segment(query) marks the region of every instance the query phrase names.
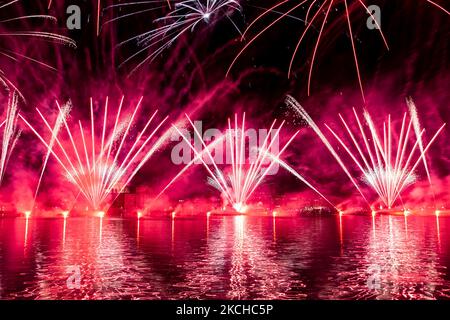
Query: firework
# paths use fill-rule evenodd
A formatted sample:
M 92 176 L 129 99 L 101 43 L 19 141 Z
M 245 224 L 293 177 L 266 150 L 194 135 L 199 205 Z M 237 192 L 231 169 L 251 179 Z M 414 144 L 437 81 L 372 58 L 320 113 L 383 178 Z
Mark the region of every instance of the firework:
M 306 6 L 308 7 L 305 16 L 305 28 L 296 45 L 290 60 L 288 71 L 288 78 L 291 77 L 293 65 L 299 49 L 306 35 L 315 22 L 322 21 L 313 51 L 308 76 L 307 93 L 310 94 L 311 85 L 311 81 L 317 50 L 324 32 L 324 28 L 329 17 L 330 11 L 334 8 L 338 11 L 337 4 L 344 3 L 346 21 L 353 53 L 353 57 L 362 98 L 365 100 L 363 86 L 359 67 L 358 56 L 356 51 L 350 14 L 350 6 L 358 6 L 368 14 L 373 20 L 387 49 L 390 50 L 387 41 L 377 21 L 366 5 L 362 0 L 357 0 L 353 1 L 349 4 L 350 0 L 326 0 L 322 1 L 312 0 L 294 1 L 284 0 L 278 2 L 270 8 L 266 9 L 252 21 L 242 34 L 241 41 L 243 41 L 247 35 L 255 26 L 258 21 L 272 13 L 277 13 L 279 16 L 254 35 L 250 37 L 246 45 L 241 49 L 232 62 L 227 72 L 227 76 L 239 58 L 249 46 L 263 34 L 283 19 L 290 16 L 297 10 Z M 437 7 L 444 12 L 450 14 L 447 10 L 433 1 L 425 0 L 429 3 Z M 288 6 L 292 5 L 283 12 L 278 11 Z
M 49 144 L 48 142 L 49 147 L 45 156 L 41 171 L 37 185 L 34 197 L 34 203 L 35 203 L 40 187 L 47 165 L 50 156 L 57 137 L 61 128 L 63 124 L 66 120 L 72 108 L 73 107 L 70 101 L 61 107 L 58 104 L 59 112 L 52 131 L 52 135 Z
M 450 12 L 447 10 L 442 6 L 433 1 L 429 0 L 426 0 L 426 1 L 439 9 L 444 12 L 448 15 L 450 15 Z
M 211 25 L 225 16 L 239 32 L 240 32 L 232 18 L 233 13 L 242 11 L 238 0 L 186 0 L 175 2 L 174 7 L 166 16 L 157 19 L 153 22 L 163 25 L 162 26 L 132 37 L 120 43 L 119 47 L 135 40 L 141 48 L 120 64 L 121 67 L 145 52 L 151 51 L 131 72 L 132 73 L 147 62 L 151 62 L 161 53 L 168 48 L 178 39 L 187 32 L 193 32 L 200 23 Z M 142 9 L 137 11 L 119 16 L 111 20 L 106 22 L 107 23 L 161 8 L 161 6 Z M 147 4 L 151 4 L 159 1 L 146 1 L 142 2 L 133 2 L 118 4 L 107 8 Z
M 46 141 L 43 137 L 25 118 L 21 117 L 22 119 L 45 146 L 48 153 L 52 154 L 63 170 L 64 174 L 67 178 L 87 200 L 93 209 L 100 210 L 111 192 L 121 193 L 144 164 L 157 149 L 156 144 L 160 143 L 160 139 L 154 142 L 155 136 L 167 119 L 166 117 L 156 125 L 154 129 L 149 129 L 157 114 L 157 110 L 150 116 L 143 129 L 132 139 L 131 127 L 136 125 L 135 119 L 142 101 L 141 97 L 130 117 L 121 117 L 124 98 L 122 96 L 114 122 L 112 132 L 108 123 L 110 119 L 108 111 L 108 98 L 106 100 L 102 122 L 97 122 L 94 113 L 93 101 L 91 97 L 90 110 L 91 117 L 90 130 L 84 128 L 80 120 L 77 127 L 71 128 L 67 120 L 68 110 L 57 105 L 59 111 L 55 126 L 51 127 L 46 117 L 36 108 L 39 115 L 51 135 L 50 143 Z M 59 130 L 64 125 L 66 135 L 65 140 Z M 102 124 L 100 130 L 96 130 L 96 124 Z M 98 131 L 102 135 L 97 137 Z
M 369 113 L 365 110 L 363 116 L 369 129 L 368 133 L 354 108 L 353 111 L 358 130 L 352 130 L 344 117 L 339 114 L 339 117 L 351 143 L 347 143 L 330 127 L 326 125 L 328 130 L 351 159 L 362 174 L 362 180 L 370 186 L 378 195 L 381 200 L 388 208 L 392 207 L 405 189 L 414 182 L 417 177 L 415 172 L 420 163 L 423 162 L 431 186 L 431 180 L 425 155 L 433 143 L 444 128 L 445 124 L 440 127 L 429 142 L 424 147 L 423 136 L 425 130 L 420 128 L 416 111 L 412 101 L 408 100 L 410 111 L 410 119 L 407 125 L 407 113 L 403 117 L 397 143 L 393 141 L 395 131 L 390 114 L 383 124 L 381 137 Z M 321 130 L 298 102 L 294 98 L 287 96 L 286 103 L 300 114 L 319 137 L 347 175 L 365 200 L 370 205 L 355 177 L 350 172 L 345 162 Z
M 5 171 L 7 166 L 12 152 L 17 142 L 21 132 L 17 130 L 18 108 L 18 98 L 16 93 L 13 93 L 10 97 L 8 101 L 6 116 L 6 119 L 0 124 L 0 128 L 3 129 L 2 146 L 0 160 L 0 185 L 2 182 L 4 177 Z
M 178 172 L 155 198 L 156 200 L 172 185 L 194 164 L 198 161 L 206 168 L 209 174 L 208 183 L 220 192 L 225 199 L 237 212 L 244 213 L 248 207 L 247 203 L 251 196 L 269 173 L 274 164 L 278 164 L 284 168 L 304 183 L 318 194 L 333 207 L 336 208 L 328 199 L 303 176 L 297 172 L 285 162 L 280 157 L 299 132 L 296 132 L 286 144 L 281 151 L 274 153 L 270 152 L 272 145 L 277 138 L 284 123 L 283 121 L 271 139 L 267 136 L 262 146 L 256 149 L 257 153 L 256 158 L 250 165 L 245 163 L 245 154 L 246 150 L 245 141 L 245 113 L 240 128 L 238 127 L 237 115 L 235 115 L 234 128 L 232 128 L 230 118 L 228 121 L 228 129 L 226 134 L 222 134 L 207 145 L 188 116 L 186 116 L 189 122 L 192 126 L 196 135 L 200 138 L 202 146 L 202 150 L 197 150 L 192 144 L 181 132 L 175 125 L 174 127 L 178 133 L 190 147 L 194 152 L 195 156 L 183 169 Z M 212 150 L 226 142 L 231 154 L 231 169 L 228 175 L 218 167 L 212 156 Z M 276 122 L 274 121 L 269 130 L 269 134 L 274 129 Z M 212 163 L 209 166 L 207 162 Z
M 261 147 L 256 149 L 256 158 L 250 165 L 246 159 L 245 132 L 245 113 L 243 116 L 241 127 L 239 127 L 236 114 L 233 129 L 229 118 L 227 134 L 219 139 L 221 141 L 225 140 L 230 150 L 231 162 L 231 169 L 226 172 L 220 169 L 210 151 L 211 146 L 207 145 L 194 125 L 190 118 L 186 115 L 193 128 L 195 133 L 200 140 L 204 149 L 201 153 L 197 150 L 187 138 L 175 127 L 178 132 L 193 151 L 196 157 L 194 160 L 199 159 L 209 174 L 208 183 L 221 192 L 222 197 L 231 205 L 233 209 L 240 213 L 244 213 L 247 209 L 247 204 L 252 195 L 261 184 L 276 162 L 273 158 L 269 156 L 270 150 L 275 142 L 284 123 L 282 123 L 271 138 L 267 135 Z M 279 158 L 299 132 L 296 132 L 289 140 L 280 151 L 275 154 L 275 158 Z M 274 121 L 268 132 L 272 132 L 277 121 Z
M 96 5 L 96 15 L 95 13 L 96 19 L 95 18 L 96 35 L 98 36 L 100 35 L 101 27 L 100 21 L 101 21 L 102 2 L 101 0 L 93 0 L 96 1 L 95 7 Z M 48 10 L 52 7 L 53 1 L 54 0 L 48 0 L 47 10 L 48 8 Z M 168 0 L 167 0 L 168 2 L 170 1 Z
M 75 42 L 70 38 L 54 33 L 50 32 L 22 29 L 17 29 L 11 30 L 10 26 L 19 21 L 24 22 L 34 20 L 46 20 L 56 22 L 56 18 L 54 16 L 41 14 L 24 15 L 9 17 L 4 17 L 0 15 L 0 28 L 2 29 L 0 32 L 0 39 L 4 40 L 0 46 L 0 55 L 15 63 L 19 63 L 21 59 L 23 59 L 50 70 L 57 71 L 54 67 L 43 61 L 33 57 L 24 54 L 11 46 L 13 39 L 18 39 L 22 38 L 27 40 L 34 39 L 76 47 Z M 7 88 L 16 92 L 23 100 L 24 98 L 20 91 L 9 78 L 7 73 L 0 65 L 0 83 Z M 3 13 L 6 8 L 21 3 L 21 0 L 13 0 L 0 5 L 0 9 Z

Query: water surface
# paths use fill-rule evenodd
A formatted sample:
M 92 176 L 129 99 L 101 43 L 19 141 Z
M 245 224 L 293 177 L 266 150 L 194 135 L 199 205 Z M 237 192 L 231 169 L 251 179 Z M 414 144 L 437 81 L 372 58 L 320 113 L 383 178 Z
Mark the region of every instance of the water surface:
M 107 218 L 29 219 L 0 219 L 0 299 L 273 299 L 446 299 L 450 297 L 450 253 L 450 218 L 380 216 L 374 217 L 350 216 L 277 218 L 233 216 L 212 218 L 162 220 L 126 220 Z

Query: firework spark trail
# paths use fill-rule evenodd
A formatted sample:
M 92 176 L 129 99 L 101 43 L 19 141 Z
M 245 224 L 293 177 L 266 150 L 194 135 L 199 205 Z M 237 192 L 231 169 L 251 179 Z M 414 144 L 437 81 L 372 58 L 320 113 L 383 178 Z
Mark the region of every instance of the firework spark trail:
M 311 80 L 314 63 L 318 47 L 323 34 L 325 25 L 331 9 L 337 8 L 339 1 L 335 0 L 328 0 L 322 1 L 317 10 L 313 9 L 318 0 L 301 0 L 296 1 L 291 1 L 295 3 L 278 17 L 265 26 L 253 36 L 251 36 L 247 42 L 234 58 L 227 71 L 227 77 L 238 60 L 248 48 L 253 43 L 276 24 L 285 18 L 291 16 L 293 12 L 300 8 L 305 4 L 309 4 L 304 19 L 305 23 L 305 28 L 296 45 L 291 58 L 288 70 L 288 78 L 290 78 L 292 73 L 293 64 L 298 52 L 299 48 L 303 41 L 305 36 L 320 13 L 324 15 L 314 48 L 311 61 L 309 68 L 307 91 L 309 96 L 311 89 Z M 348 0 L 344 0 L 345 11 L 344 11 L 351 44 L 353 57 L 362 98 L 365 102 L 365 98 L 361 74 L 354 39 L 353 30 L 350 17 Z M 281 8 L 286 4 L 291 3 L 289 0 L 284 0 L 278 2 L 257 16 L 247 27 L 242 34 L 241 41 L 245 39 L 250 30 L 254 29 L 258 21 L 260 21 L 265 17 L 272 13 L 280 13 Z M 389 51 L 389 46 L 385 36 L 377 20 L 367 6 L 362 0 L 352 1 L 352 5 L 359 5 L 372 19 L 376 27 L 379 32 L 385 46 Z M 429 3 L 435 6 L 444 12 L 450 14 L 445 8 L 430 0 L 425 0 Z M 309 19 L 311 13 L 313 17 Z
M 370 115 L 366 110 L 364 114 L 364 118 L 369 128 L 369 136 L 365 131 L 358 115 L 353 108 L 354 115 L 359 131 L 353 132 L 345 119 L 340 114 L 339 117 L 356 152 L 352 151 L 352 147 L 348 144 L 329 126 L 325 126 L 356 165 L 361 172 L 365 182 L 374 189 L 383 203 L 390 209 L 407 186 L 415 182 L 416 178 L 415 170 L 422 161 L 426 169 L 430 184 L 432 186 L 425 155 L 428 150 L 444 128 L 445 124 L 440 127 L 425 147 L 421 139 L 425 130 L 420 128 L 417 115 L 414 108 L 410 107 L 411 118 L 408 125 L 406 125 L 406 112 L 403 117 L 397 145 L 392 141 L 393 131 L 390 114 L 387 121 L 383 123 L 382 137 L 378 132 Z M 306 112 L 292 97 L 288 97 L 287 103 L 299 113 L 313 129 L 335 158 L 362 196 L 366 199 L 356 181 L 347 168 L 344 161 L 334 149 L 329 141 Z M 415 128 L 415 140 L 412 146 L 408 147 L 408 143 L 412 138 L 410 134 L 413 123 Z M 356 137 L 363 141 L 362 145 Z
M 221 16 L 226 16 L 231 22 L 234 27 L 238 28 L 230 16 L 231 12 L 241 12 L 241 6 L 237 0 L 186 0 L 176 2 L 174 7 L 169 14 L 161 18 L 155 20 L 156 23 L 161 23 L 164 25 L 154 29 L 132 37 L 118 44 L 119 47 L 132 41 L 137 41 L 142 48 L 123 61 L 119 66 L 123 66 L 144 52 L 151 50 L 152 52 L 148 55 L 136 66 L 132 69 L 131 74 L 147 62 L 151 62 L 161 53 L 173 44 L 179 38 L 184 34 L 189 31 L 193 32 L 197 25 L 203 22 L 210 24 L 214 22 Z M 149 9 L 144 9 L 112 19 L 106 23 L 135 15 L 156 9 L 154 7 Z M 138 3 L 125 3 L 121 6 L 127 5 L 140 4 Z
M 175 134 L 179 135 L 179 129 L 185 129 L 188 124 L 188 122 L 184 116 L 179 118 L 175 121 L 175 125 L 170 127 L 156 142 L 150 151 L 150 155 L 158 150 L 163 148 L 169 144 L 170 138 Z M 215 93 L 229 90 L 220 86 L 207 94 L 201 101 L 197 101 L 195 106 L 190 108 L 191 116 L 199 111 L 207 103 L 214 99 Z M 152 203 L 156 201 L 171 185 L 189 169 L 198 159 L 197 157 L 193 157 L 195 158 L 183 168 L 165 187 L 152 201 Z M 224 136 L 222 135 L 208 145 L 209 150 L 210 149 L 224 139 Z M 206 151 L 202 150 L 199 155 L 203 156 Z M 150 208 L 152 205 L 150 203 Z
M 49 148 L 45 156 L 41 171 L 36 188 L 32 207 L 33 209 L 40 187 L 47 165 L 49 158 L 51 154 L 50 150 L 52 150 L 55 143 L 55 138 L 58 134 L 62 126 L 70 112 L 72 108 L 70 100 L 68 103 L 64 104 L 62 108 L 60 108 L 58 102 L 56 102 L 60 111 L 55 122 L 52 132 L 52 136 L 49 144 Z
M 450 15 L 450 12 L 447 10 L 442 6 L 433 1 L 429 0 L 426 0 L 426 1 L 434 6 L 435 6 L 440 9 L 440 10 L 444 12 L 448 15 Z
M 2 123 L 0 126 L 3 130 L 2 145 L 0 161 L 0 186 L 3 180 L 5 172 L 7 166 L 12 152 L 20 136 L 21 132 L 17 130 L 18 108 L 18 97 L 15 92 L 11 94 L 8 100 L 6 119 Z
M 421 129 L 420 121 L 419 120 L 416 106 L 414 102 L 410 96 L 406 100 L 413 125 L 416 136 L 419 142 L 419 147 L 421 152 L 424 153 L 424 149 L 423 142 L 420 135 Z M 434 202 L 436 205 L 436 197 L 430 173 L 428 164 L 425 155 L 423 158 L 423 162 L 424 166 L 431 189 L 433 196 Z
M 245 141 L 245 113 L 243 116 L 241 127 L 238 126 L 237 115 L 235 115 L 235 127 L 232 128 L 230 118 L 228 121 L 228 130 L 226 135 L 222 136 L 220 140 L 226 139 L 229 145 L 231 153 L 231 174 L 225 175 L 216 162 L 210 151 L 211 145 L 207 145 L 191 120 L 186 114 L 187 119 L 193 128 L 195 133 L 202 143 L 203 151 L 199 152 L 188 138 L 187 138 L 175 127 L 178 133 L 194 152 L 195 158 L 187 167 L 191 165 L 195 160 L 199 159 L 209 174 L 209 183 L 214 187 L 219 190 L 236 211 L 242 213 L 246 211 L 248 201 L 254 192 L 260 185 L 275 164 L 274 160 L 270 161 L 269 152 L 278 136 L 283 124 L 277 129 L 274 136 L 269 139 L 270 133 L 266 136 L 265 140 L 260 148 L 257 148 L 257 155 L 255 160 L 249 165 L 245 164 L 246 158 L 245 154 L 246 150 Z M 279 158 L 291 143 L 298 133 L 297 131 L 276 155 Z M 204 158 L 205 155 L 210 162 L 210 166 Z M 270 129 L 274 128 L 276 121 L 274 121 Z M 264 163 L 269 160 L 267 165 Z M 216 141 L 211 143 L 217 143 Z
M 164 8 L 164 6 L 156 6 L 158 7 L 147 8 L 149 9 L 144 9 L 129 13 L 121 15 L 118 15 L 118 16 L 106 21 L 102 24 L 102 27 L 113 22 L 133 16 L 141 14 L 152 11 L 158 10 Z M 161 2 L 160 0 L 158 1 L 151 1 L 133 2 L 114 4 L 106 7 L 104 10 L 108 10 L 117 8 L 121 8 L 129 6 L 142 5 L 158 3 L 162 3 Z
M 210 150 L 215 148 L 219 143 L 223 143 L 226 137 L 226 135 L 221 135 L 221 136 L 217 138 L 212 142 L 204 149 L 199 152 L 198 153 L 183 169 L 178 172 L 176 176 L 169 181 L 169 182 L 162 190 L 153 200 L 153 202 L 157 200 L 163 194 L 167 191 L 169 187 L 173 185 L 178 178 L 179 178 L 197 161 L 204 157 L 205 153 Z M 176 125 L 175 128 L 179 128 Z M 177 132 L 177 130 L 174 131 Z
M 291 96 L 287 96 L 286 100 L 286 104 L 293 109 L 304 118 L 307 122 L 319 137 L 344 171 L 358 191 L 367 204 L 370 206 L 369 202 L 364 195 L 362 191 L 349 171 L 345 164 L 339 156 L 328 140 L 303 107 Z
M 176 130 L 172 127 L 172 128 L 167 129 L 164 134 L 161 135 L 155 142 L 151 148 L 143 158 L 143 159 L 139 165 L 135 168 L 131 176 L 132 177 L 136 174 L 150 157 L 156 152 L 161 149 L 166 145 L 168 144 L 170 138 Z M 182 126 L 184 125 L 184 121 L 180 121 L 176 124 Z M 131 178 L 129 178 L 129 180 L 125 183 L 127 184 L 129 183 Z
M 9 23 L 17 21 L 28 21 L 33 19 L 46 20 L 56 22 L 57 20 L 54 16 L 41 14 L 35 14 L 33 15 L 26 15 L 13 17 L 9 17 L 4 19 L 0 19 L 0 26 L 9 31 L 0 32 L 0 37 L 5 38 L 5 43 L 9 43 L 8 38 L 38 39 L 43 41 L 56 43 L 73 47 L 77 47 L 74 41 L 68 37 L 50 32 L 27 30 L 9 30 Z M 15 62 L 19 62 L 18 58 L 22 58 L 49 69 L 55 72 L 55 68 L 44 62 L 16 51 L 7 49 L 3 47 L 0 50 L 0 55 L 1 55 Z M 14 91 L 24 100 L 25 100 L 19 89 L 17 87 L 9 78 L 5 71 L 0 67 L 0 83 L 5 87 L 13 90 L 9 91 Z M 19 4 L 22 1 L 14 0 L 0 5 L 0 10 L 15 4 Z M 51 5 L 51 0 L 49 3 L 49 8 Z
M 378 193 L 383 202 L 390 208 L 393 205 L 404 189 L 415 181 L 415 170 L 421 161 L 426 164 L 425 154 L 435 140 L 444 128 L 445 124 L 440 127 L 425 148 L 419 147 L 419 156 L 417 160 L 413 160 L 415 152 L 422 142 L 422 136 L 425 130 L 424 129 L 419 132 L 418 123 L 415 124 L 416 128 L 416 140 L 412 148 L 407 153 L 407 147 L 411 125 L 419 119 L 412 114 L 410 122 L 405 134 L 405 124 L 406 114 L 404 115 L 402 125 L 394 166 L 392 166 L 392 160 L 394 156 L 392 150 L 393 146 L 392 141 L 391 118 L 389 115 L 387 129 L 385 122 L 383 125 L 383 139 L 380 138 L 375 128 L 373 120 L 366 110 L 364 115 L 369 127 L 371 133 L 370 137 L 374 142 L 374 148 L 377 154 L 378 167 L 377 165 L 362 171 L 369 184 L 374 187 L 378 184 Z M 404 164 L 403 161 L 405 154 L 408 158 Z M 336 138 L 338 136 L 331 130 L 330 130 Z M 425 165 L 426 171 L 429 166 Z M 345 122 L 341 116 L 342 123 Z M 410 165 L 415 162 L 412 168 Z M 363 133 L 363 128 L 359 130 Z M 432 178 L 429 178 L 430 183 Z M 348 150 L 345 150 L 350 154 Z
M 80 143 L 80 139 L 75 139 L 75 130 L 70 130 L 65 116 L 60 114 L 64 111 L 59 107 L 60 118 L 64 124 L 70 143 L 64 143 L 55 131 L 49 124 L 44 115 L 36 108 L 45 125 L 49 131 L 56 146 L 51 146 L 24 117 L 20 116 L 22 119 L 45 146 L 61 166 L 69 181 L 74 184 L 88 201 L 93 209 L 99 209 L 113 190 L 117 188 L 121 192 L 129 183 L 138 171 L 149 158 L 148 154 L 144 151 L 149 145 L 153 145 L 151 141 L 164 123 L 168 117 L 164 118 L 154 129 L 148 130 L 149 126 L 156 115 L 157 111 L 154 112 L 132 143 L 131 148 L 125 143 L 130 137 L 130 129 L 134 122 L 134 118 L 141 104 L 142 97 L 133 111 L 131 118 L 126 121 L 126 129 L 119 133 L 121 112 L 123 101 L 122 97 L 111 134 L 109 139 L 106 139 L 108 120 L 108 98 L 106 103 L 101 130 L 101 138 L 97 140 L 95 129 L 96 122 L 93 109 L 93 103 L 91 98 L 91 130 L 84 130 L 82 123 L 78 121 L 81 139 L 82 151 L 77 146 L 76 142 Z M 141 142 L 145 137 L 145 141 Z
M 100 27 L 101 11 L 101 0 L 97 0 L 97 9 L 96 26 L 96 35 L 99 36 L 100 32 Z
M 321 197 L 329 204 L 334 208 L 339 211 L 339 209 L 327 198 L 304 177 L 284 161 L 280 159 L 274 155 L 270 153 L 269 156 L 272 159 L 297 178 L 305 184 L 314 191 Z
M 316 54 L 329 13 L 334 4 L 335 0 L 324 1 L 315 12 L 314 16 L 310 21 L 308 18 L 313 6 L 316 2 L 316 0 L 304 0 L 289 9 L 283 14 L 269 24 L 249 40 L 245 46 L 241 49 L 232 62 L 227 72 L 227 77 L 232 68 L 239 58 L 248 47 L 264 33 L 284 18 L 290 15 L 294 11 L 309 1 L 309 6 L 306 13 L 305 22 L 306 26 L 293 52 L 289 66 L 288 73 L 288 78 L 290 78 L 294 61 L 300 46 L 306 34 L 318 16 L 327 4 L 328 6 L 325 15 L 323 19 L 317 40 L 313 51 L 313 55 L 310 66 L 308 80 L 308 95 L 310 94 L 311 78 Z M 363 100 L 364 98 L 364 94 L 359 70 L 359 66 L 355 49 L 352 30 L 346 0 L 345 1 L 346 15 L 347 17 L 349 30 L 358 77 Z M 259 15 L 255 19 L 247 28 L 244 32 L 241 41 L 244 40 L 245 36 L 254 25 L 260 20 L 267 15 L 288 2 L 289 1 L 285 0 L 276 4 Z M 362 6 L 374 20 L 386 46 L 388 48 L 387 42 L 383 33 L 376 20 L 362 1 L 358 1 Z

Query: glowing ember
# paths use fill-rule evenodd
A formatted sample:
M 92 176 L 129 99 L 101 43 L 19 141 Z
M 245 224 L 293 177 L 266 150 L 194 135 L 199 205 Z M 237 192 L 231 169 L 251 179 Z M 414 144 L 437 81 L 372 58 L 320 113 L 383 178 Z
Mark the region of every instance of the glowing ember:
M 356 111 L 353 109 L 354 116 L 359 130 L 355 133 L 340 114 L 339 117 L 352 143 L 348 144 L 332 129 L 327 124 L 326 127 L 350 157 L 362 174 L 362 180 L 372 187 L 385 205 L 390 209 L 408 185 L 412 184 L 416 179 L 415 171 L 422 161 L 427 169 L 425 154 L 444 128 L 445 124 L 440 127 L 426 146 L 423 146 L 422 137 L 425 130 L 420 130 L 416 115 L 412 114 L 408 126 L 406 122 L 407 113 L 404 114 L 397 143 L 393 142 L 394 133 L 390 115 L 383 125 L 381 138 L 369 113 L 365 110 L 364 117 L 369 128 L 369 134 L 364 130 L 363 125 Z M 355 178 L 351 173 L 343 159 L 323 133 L 308 114 L 295 99 L 289 96 L 286 100 L 287 104 L 303 117 L 319 137 L 334 157 L 365 200 L 367 200 Z M 410 134 L 413 124 L 416 129 L 414 135 Z M 407 145 L 412 140 L 412 146 Z
M 24 54 L 23 50 L 18 50 L 13 44 L 17 41 L 26 40 L 24 41 L 38 40 L 45 42 L 49 42 L 76 47 L 75 42 L 71 39 L 64 36 L 49 32 L 25 29 L 15 29 L 19 20 L 25 22 L 39 19 L 42 23 L 48 21 L 55 23 L 57 22 L 56 17 L 44 14 L 28 14 L 30 15 L 8 16 L 0 15 L 0 26 L 2 30 L 0 33 L 2 40 L 2 46 L 0 49 L 0 55 L 9 59 L 11 62 L 20 64 L 24 62 L 31 63 L 49 70 L 56 71 L 54 67 L 32 56 Z M 0 65 L 0 83 L 10 91 L 16 91 L 19 96 L 25 100 L 21 92 L 9 77 L 6 71 Z M 7 12 L 6 8 L 19 4 L 19 0 L 14 0 L 0 4 L 0 14 Z M 12 9 L 10 12 L 14 12 Z
M 65 220 L 66 219 L 67 219 L 69 215 L 69 211 L 63 211 L 62 214 Z
M 25 211 L 24 214 L 26 219 L 29 219 L 31 215 L 31 211 Z
M 97 210 L 103 205 L 113 190 L 118 194 L 122 192 L 143 165 L 155 151 L 155 144 L 150 143 L 167 118 L 166 116 L 153 130 L 148 130 L 152 120 L 156 117 L 157 111 L 153 113 L 140 133 L 129 144 L 130 132 L 142 100 L 141 98 L 133 111 L 131 116 L 125 120 L 120 120 L 124 97 L 120 102 L 111 133 L 107 136 L 109 119 L 107 98 L 104 109 L 103 122 L 98 122 L 95 118 L 92 98 L 90 103 L 91 119 L 91 130 L 85 130 L 80 120 L 77 128 L 71 129 L 66 119 L 67 115 L 59 106 L 59 116 L 57 122 L 61 118 L 66 130 L 66 140 L 49 123 L 45 116 L 37 109 L 40 116 L 51 135 L 51 142 L 47 143 L 40 133 L 26 120 L 22 117 L 24 121 L 37 136 L 61 166 L 67 179 L 78 188 L 79 192 L 85 197 L 93 209 Z M 96 137 L 95 125 L 101 123 L 101 137 Z M 150 144 L 152 146 L 149 151 L 145 151 Z M 56 146 L 52 146 L 52 141 L 56 142 Z

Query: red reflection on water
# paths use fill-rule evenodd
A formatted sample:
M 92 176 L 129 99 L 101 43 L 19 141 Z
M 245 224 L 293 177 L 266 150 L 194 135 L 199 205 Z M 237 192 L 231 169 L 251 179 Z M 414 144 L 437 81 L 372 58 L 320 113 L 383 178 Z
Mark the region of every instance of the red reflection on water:
M 148 299 L 171 298 L 277 299 L 358 298 L 415 299 L 448 298 L 450 289 L 448 269 L 450 265 L 449 248 L 450 219 L 446 217 L 378 216 L 366 217 L 346 215 L 338 217 L 307 217 L 289 218 L 272 216 L 264 218 L 242 216 L 226 217 L 208 216 L 202 219 L 190 219 L 182 218 L 154 220 L 125 220 L 108 218 L 26 219 L 0 219 L 0 297 L 7 299 L 17 298 L 60 299 Z M 77 283 L 77 269 L 80 276 Z

